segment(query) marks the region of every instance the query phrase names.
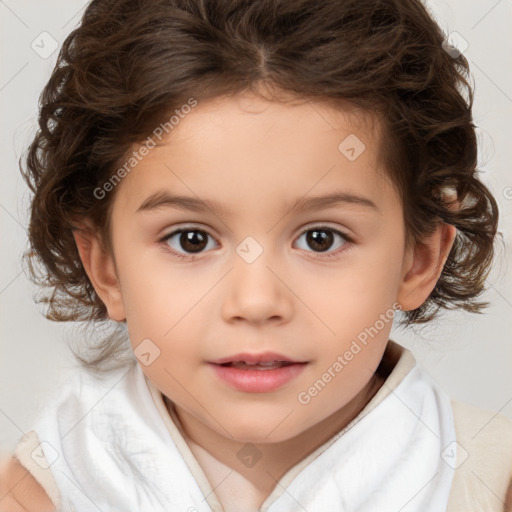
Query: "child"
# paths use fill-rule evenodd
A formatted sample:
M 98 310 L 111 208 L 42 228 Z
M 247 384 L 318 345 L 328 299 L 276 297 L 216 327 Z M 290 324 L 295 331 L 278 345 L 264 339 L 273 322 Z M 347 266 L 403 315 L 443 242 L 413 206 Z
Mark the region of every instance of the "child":
M 98 346 L 76 352 L 81 364 L 65 387 L 54 397 L 3 467 L 1 510 L 244 512 L 438 511 L 511 510 L 512 427 L 509 419 L 450 400 L 416 363 L 412 353 L 388 338 L 395 313 L 407 324 L 431 322 L 440 308 L 459 308 L 478 313 L 485 305 L 478 300 L 491 264 L 498 217 L 496 200 L 477 178 L 477 152 L 467 60 L 445 44 L 443 34 L 419 1 L 305 0 L 93 0 L 86 9 L 80 26 L 66 39 L 51 77 L 41 96 L 40 129 L 28 152 L 24 174 L 34 193 L 29 236 L 41 281 L 50 288 L 48 317 L 55 320 L 88 320 L 93 326 L 115 326 Z

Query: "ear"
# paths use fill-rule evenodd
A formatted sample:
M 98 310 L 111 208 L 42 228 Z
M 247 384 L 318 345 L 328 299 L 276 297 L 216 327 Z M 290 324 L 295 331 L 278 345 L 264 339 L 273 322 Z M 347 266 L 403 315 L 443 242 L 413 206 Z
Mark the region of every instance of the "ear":
M 83 266 L 98 296 L 106 306 L 109 318 L 119 322 L 123 321 L 126 317 L 120 288 L 113 256 L 104 248 L 99 235 L 96 231 L 87 226 L 84 226 L 72 232 L 74 237 Z
M 413 247 L 407 249 L 403 273 L 396 300 L 402 305 L 402 310 L 406 311 L 416 309 L 424 303 L 434 288 L 440 276 L 453 244 L 456 234 L 456 227 L 440 221 L 434 232 L 424 240 L 416 242 Z

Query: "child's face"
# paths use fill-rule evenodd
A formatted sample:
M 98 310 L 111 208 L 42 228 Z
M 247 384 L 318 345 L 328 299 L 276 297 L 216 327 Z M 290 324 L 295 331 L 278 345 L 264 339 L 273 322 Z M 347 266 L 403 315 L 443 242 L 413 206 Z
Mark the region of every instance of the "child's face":
M 245 441 L 278 442 L 292 437 L 323 421 L 349 402 L 366 386 L 379 363 L 388 340 L 393 306 L 411 292 L 403 282 L 412 261 L 406 248 L 401 201 L 376 160 L 377 142 L 369 132 L 354 128 L 343 114 L 319 103 L 287 105 L 244 96 L 201 103 L 175 127 L 165 145 L 153 148 L 118 186 L 112 212 L 112 244 L 120 293 L 113 286 L 105 298 L 111 317 L 126 320 L 133 348 L 139 356 L 144 351 L 142 369 L 152 382 L 176 404 L 178 412 L 224 436 Z M 291 379 L 280 381 L 282 370 L 241 370 L 254 383 L 234 385 L 221 378 L 212 362 L 242 353 L 258 354 L 272 352 L 306 364 L 296 365 Z M 161 201 L 156 208 L 152 196 L 162 201 L 163 196 L 185 196 L 195 202 L 215 202 L 223 211 L 190 210 Z M 315 208 L 292 210 L 293 202 L 334 193 L 360 197 L 362 201 L 318 202 Z M 366 145 L 364 150 L 350 138 L 343 154 L 337 147 L 352 133 Z M 201 231 L 189 233 L 189 242 L 178 234 L 161 242 L 178 228 Z M 345 233 L 352 242 L 335 232 Z

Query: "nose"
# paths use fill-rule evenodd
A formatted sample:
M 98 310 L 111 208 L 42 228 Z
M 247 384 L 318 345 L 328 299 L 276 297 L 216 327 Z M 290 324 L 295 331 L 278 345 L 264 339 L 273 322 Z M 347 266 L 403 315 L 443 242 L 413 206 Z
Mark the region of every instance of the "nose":
M 234 260 L 234 267 L 227 277 L 223 292 L 222 315 L 225 321 L 230 323 L 245 322 L 259 326 L 267 323 L 282 324 L 291 320 L 293 309 L 293 294 L 286 284 L 286 276 L 282 275 L 276 262 L 271 260 L 264 251 L 254 262 L 248 262 L 236 254 Z

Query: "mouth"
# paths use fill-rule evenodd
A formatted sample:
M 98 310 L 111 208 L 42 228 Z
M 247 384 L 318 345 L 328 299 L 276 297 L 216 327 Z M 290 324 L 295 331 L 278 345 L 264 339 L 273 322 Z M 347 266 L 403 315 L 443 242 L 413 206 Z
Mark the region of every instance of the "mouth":
M 212 361 L 209 363 L 227 367 L 233 367 L 241 369 L 273 369 L 280 368 L 294 364 L 305 364 L 307 361 L 296 360 L 284 355 L 274 352 L 265 352 L 257 354 L 242 353 L 229 356 Z
M 234 361 L 226 363 L 221 364 L 220 366 L 225 367 L 229 367 L 238 369 L 243 370 L 272 370 L 276 369 L 281 368 L 295 364 L 306 364 L 304 363 L 296 363 L 288 361 L 273 360 L 271 361 L 264 361 L 257 363 L 252 363 L 244 361 Z
M 239 391 L 254 393 L 263 393 L 277 390 L 298 376 L 309 362 L 307 361 L 294 360 L 286 356 L 268 352 L 259 354 L 238 354 L 209 362 L 218 377 L 231 387 Z

